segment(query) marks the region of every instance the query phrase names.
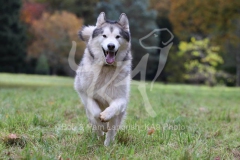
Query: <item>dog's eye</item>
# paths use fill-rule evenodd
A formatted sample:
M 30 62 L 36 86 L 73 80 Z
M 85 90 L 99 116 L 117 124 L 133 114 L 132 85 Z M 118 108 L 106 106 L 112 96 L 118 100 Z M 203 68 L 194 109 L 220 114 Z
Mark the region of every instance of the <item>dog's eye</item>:
M 105 38 L 107 38 L 107 36 L 105 35 L 101 35 Z
M 118 36 L 117 34 L 116 39 L 120 38 L 119 34 Z

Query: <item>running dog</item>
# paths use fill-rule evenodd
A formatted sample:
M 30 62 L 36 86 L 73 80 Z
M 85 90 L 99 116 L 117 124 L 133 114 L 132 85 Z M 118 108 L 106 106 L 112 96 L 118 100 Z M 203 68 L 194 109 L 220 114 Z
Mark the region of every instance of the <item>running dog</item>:
M 132 58 L 131 51 L 131 41 L 128 17 L 123 12 L 120 16 L 118 21 L 107 20 L 103 11 L 97 18 L 96 26 L 84 26 L 79 32 L 79 36 L 86 44 L 86 46 L 83 57 L 77 70 L 74 85 L 75 89 L 79 95 L 84 106 L 88 119 L 92 126 L 92 128 L 96 133 L 99 139 L 105 138 L 104 145 L 107 146 L 112 142 L 126 114 L 126 110 L 129 99 L 129 95 L 131 78 L 131 62 Z

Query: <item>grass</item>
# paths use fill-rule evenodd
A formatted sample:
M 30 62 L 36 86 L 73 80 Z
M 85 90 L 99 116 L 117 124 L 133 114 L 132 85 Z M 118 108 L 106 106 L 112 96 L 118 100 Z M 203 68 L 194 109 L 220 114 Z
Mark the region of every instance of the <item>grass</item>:
M 4 74 L 0 74 L 0 155 L 1 159 L 69 159 L 177 159 L 181 160 L 200 159 L 240 159 L 240 88 L 217 87 L 211 88 L 203 86 L 175 85 L 154 84 L 153 91 L 149 91 L 149 85 L 147 85 L 147 94 L 150 102 L 157 114 L 156 118 L 149 116 L 145 109 L 141 95 L 137 88 L 141 82 L 133 82 L 131 89 L 131 94 L 127 117 L 125 121 L 123 129 L 118 132 L 115 143 L 108 147 L 104 147 L 102 141 L 98 141 L 88 125 L 83 106 L 80 101 L 77 94 L 73 89 L 73 78 L 22 75 Z

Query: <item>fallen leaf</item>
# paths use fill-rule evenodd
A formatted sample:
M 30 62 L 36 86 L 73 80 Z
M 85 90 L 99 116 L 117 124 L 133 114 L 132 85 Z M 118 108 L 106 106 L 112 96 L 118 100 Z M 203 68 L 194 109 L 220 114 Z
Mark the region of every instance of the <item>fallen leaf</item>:
M 49 105 L 53 105 L 54 103 L 54 101 L 49 101 L 48 103 Z
M 213 159 L 215 160 L 221 160 L 219 156 L 218 156 Z
M 208 111 L 207 108 L 203 107 L 201 107 L 200 106 L 199 111 L 203 112 L 207 112 Z
M 63 160 L 63 157 L 62 159 L 61 154 L 58 158 L 58 160 Z
M 148 133 L 146 134 L 151 135 L 155 132 L 154 128 L 150 128 L 149 130 L 148 128 Z
M 8 138 L 13 140 L 18 138 L 16 134 L 10 134 L 8 137 Z

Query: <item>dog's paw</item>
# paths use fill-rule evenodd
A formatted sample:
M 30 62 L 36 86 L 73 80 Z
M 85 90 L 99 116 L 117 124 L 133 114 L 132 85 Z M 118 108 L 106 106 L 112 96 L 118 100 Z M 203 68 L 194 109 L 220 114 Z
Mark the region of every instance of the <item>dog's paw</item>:
M 101 141 L 104 141 L 105 139 L 104 135 L 102 136 L 97 136 L 97 139 Z
M 104 143 L 104 147 L 105 145 L 106 147 L 110 145 L 110 140 L 109 139 L 105 139 Z
M 104 144 L 106 147 L 113 143 L 114 139 L 114 137 L 112 137 L 110 138 L 106 136 L 106 138 L 104 142 Z
M 110 118 L 109 114 L 105 111 L 100 113 L 100 117 L 99 117 L 102 123 L 103 122 L 107 122 L 111 119 Z

